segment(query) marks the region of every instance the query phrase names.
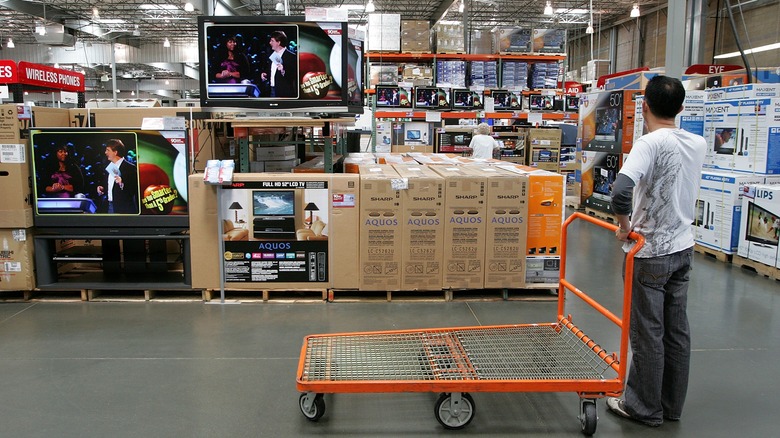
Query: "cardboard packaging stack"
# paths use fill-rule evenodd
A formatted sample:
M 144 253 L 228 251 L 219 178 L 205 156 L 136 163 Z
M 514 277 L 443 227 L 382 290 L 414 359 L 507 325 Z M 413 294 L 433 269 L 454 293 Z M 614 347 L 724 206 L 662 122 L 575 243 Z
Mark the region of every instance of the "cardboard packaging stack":
M 29 291 L 35 287 L 35 269 L 33 256 L 32 219 L 32 202 L 30 166 L 26 143 L 20 136 L 24 125 L 16 104 L 0 105 L 0 185 L 4 193 L 2 205 L 0 209 L 0 290 L 18 290 Z
M 400 177 L 406 181 L 406 189 L 401 191 L 403 210 L 402 217 L 402 245 L 401 290 L 442 290 L 442 264 L 444 244 L 444 178 L 428 167 L 414 164 L 412 165 L 393 165 Z
M 430 23 L 426 20 L 401 20 L 401 52 L 406 53 L 429 53 L 431 48 L 431 36 Z
M 297 157 L 297 147 L 294 145 L 286 145 L 284 146 L 267 146 L 257 147 L 253 149 L 254 153 L 254 158 L 250 163 L 250 170 L 252 173 L 273 172 L 289 172 L 301 162 Z
M 465 53 L 464 30 L 462 23 L 452 24 L 447 24 L 438 23 L 434 27 L 436 42 L 436 53 Z
M 528 149 L 529 165 L 538 169 L 558 172 L 560 164 L 561 140 L 561 133 L 560 129 L 542 129 L 536 128 L 529 130 L 528 137 Z
M 404 206 L 401 194 L 400 177 L 391 165 L 376 164 L 359 166 L 360 184 L 360 219 L 359 254 L 360 290 L 373 291 L 385 291 L 400 290 L 401 285 L 402 241 L 403 224 L 402 217 Z
M 399 52 L 401 45 L 401 37 L 400 33 L 401 19 L 401 14 L 390 14 L 370 13 L 368 17 L 367 51 Z
M 433 166 L 434 170 L 446 179 L 444 220 L 445 224 L 444 236 L 443 283 L 444 288 L 461 289 L 479 289 L 484 287 L 484 253 L 486 233 L 486 222 L 487 178 L 483 173 L 472 170 L 467 166 L 444 166 Z
M 498 34 L 498 52 L 503 54 L 528 53 L 532 51 L 533 30 L 530 28 L 504 27 L 506 28 L 500 28 Z

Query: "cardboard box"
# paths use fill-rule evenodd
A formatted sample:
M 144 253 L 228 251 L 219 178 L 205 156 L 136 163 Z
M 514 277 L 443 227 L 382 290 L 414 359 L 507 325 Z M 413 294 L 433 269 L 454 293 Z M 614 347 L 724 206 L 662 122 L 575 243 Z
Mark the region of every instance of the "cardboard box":
M 400 177 L 391 165 L 360 165 L 360 235 L 359 239 L 360 245 L 360 290 L 400 290 L 401 284 L 400 268 L 402 263 L 403 203 L 400 187 Z
M 33 256 L 33 249 L 32 228 L 19 228 L 17 229 L 0 229 L 0 290 L 29 291 L 35 288 L 35 268 Z
M 403 209 L 402 218 L 403 225 L 402 240 L 401 290 L 442 290 L 442 263 L 443 259 L 445 179 L 428 167 L 415 164 L 413 165 L 393 165 L 397 173 L 407 181 L 407 188 L 401 191 Z
M 780 182 L 780 176 L 768 177 L 762 175 L 751 175 L 704 169 L 701 174 L 699 193 L 697 198 L 694 223 L 694 240 L 699 244 L 731 255 L 738 250 L 739 242 L 739 227 L 742 211 L 742 198 L 747 186 L 757 185 L 766 183 L 768 178 L 775 183 Z
M 566 29 L 541 29 L 533 28 L 533 52 L 542 53 L 565 53 L 566 35 Z
M 201 175 L 190 176 L 190 208 L 200 214 L 191 216 L 190 230 L 192 246 L 193 282 L 193 287 L 210 289 L 219 288 L 219 260 L 223 259 L 226 269 L 226 287 L 253 289 L 287 289 L 340 287 L 345 288 L 357 288 L 358 249 L 355 234 L 358 227 L 358 175 L 337 174 L 280 174 L 235 174 L 233 185 L 223 187 L 222 206 L 223 236 L 218 235 L 216 187 L 204 184 Z M 263 214 L 274 192 L 285 202 L 291 199 L 294 204 L 292 215 Z M 223 239 L 225 253 L 215 262 L 215 254 L 219 255 L 219 239 Z M 235 201 L 242 209 L 229 209 Z M 293 192 L 292 198 L 282 192 Z M 316 209 L 306 210 L 312 203 Z
M 287 145 L 283 146 L 259 146 L 253 149 L 255 154 L 254 161 L 283 160 L 291 160 L 297 158 L 297 147 L 294 145 Z
M 484 287 L 484 256 L 486 225 L 487 178 L 482 173 L 470 170 L 468 166 L 447 166 L 433 166 L 436 172 L 446 178 L 445 199 L 445 222 L 443 270 L 443 288 L 479 289 Z
M 532 51 L 533 34 L 533 30 L 529 28 L 506 27 L 504 28 L 500 28 L 498 34 L 498 43 L 497 45 L 499 53 L 528 53 Z
M 436 51 L 439 53 L 465 53 L 464 30 L 462 23 L 455 23 L 443 24 L 440 22 L 434 26 L 436 42 Z
M 390 14 L 372 13 L 368 15 L 368 25 L 367 29 L 368 33 L 366 40 L 367 44 L 366 51 L 373 51 L 398 52 L 400 48 L 400 34 L 401 14 Z
M 300 164 L 300 160 L 296 159 L 290 159 L 288 160 L 274 160 L 264 161 L 264 172 L 290 172 L 294 168 Z
M 485 273 L 484 288 L 522 288 L 525 284 L 525 260 L 528 217 L 528 176 L 494 167 L 475 166 L 468 169 L 483 173 L 488 179 L 487 199 L 486 206 Z
M 716 88 L 711 88 L 706 90 L 706 101 L 713 102 L 725 100 L 744 99 L 763 99 L 780 97 L 780 84 L 748 84 L 744 85 L 739 85 Z
M 3 192 L 3 201 L 0 207 L 0 226 L 10 228 L 14 227 L 25 228 L 32 226 L 32 180 L 30 174 L 30 160 L 27 141 L 21 138 L 21 133 L 25 122 L 19 118 L 19 108 L 15 105 L 0 105 L 0 186 Z
M 776 158 L 780 151 L 780 129 L 777 125 L 780 121 L 780 98 L 773 99 L 741 99 L 711 102 L 706 103 L 705 137 L 709 145 L 705 159 L 705 166 L 721 169 L 753 173 L 780 174 L 780 161 Z
M 433 153 L 433 145 L 422 145 L 411 144 L 407 145 L 392 145 L 392 152 L 395 153 L 424 152 L 422 153 Z
M 531 168 L 527 166 L 511 166 L 507 165 L 500 168 L 528 176 L 528 226 L 526 249 L 526 286 L 544 287 L 546 285 L 556 288 L 560 278 L 561 227 L 565 216 L 565 181 L 563 175 Z
M 778 244 L 780 240 L 780 186 L 761 185 L 749 186 L 742 199 L 742 211 L 739 236 L 738 255 L 770 266 L 778 267 Z
M 530 166 L 545 170 L 556 172 L 559 170 L 560 162 L 561 134 L 560 129 L 530 129 L 528 136 L 528 146 L 529 150 L 528 161 Z
M 607 78 L 604 82 L 604 90 L 644 90 L 646 87 L 649 80 L 658 75 L 663 73 L 663 71 L 642 71 L 638 72 L 634 72 L 619 76 Z

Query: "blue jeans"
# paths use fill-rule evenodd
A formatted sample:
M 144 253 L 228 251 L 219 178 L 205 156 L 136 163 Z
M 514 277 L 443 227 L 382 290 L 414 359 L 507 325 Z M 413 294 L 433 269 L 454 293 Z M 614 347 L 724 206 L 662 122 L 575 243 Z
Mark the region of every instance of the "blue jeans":
M 630 341 L 633 354 L 625 389 L 625 409 L 634 417 L 650 424 L 660 424 L 665 419 L 680 419 L 687 392 L 690 361 L 690 333 L 686 309 L 687 305 L 687 292 L 694 249 L 690 248 L 673 254 L 652 258 L 635 258 L 632 285 L 632 300 L 630 320 Z

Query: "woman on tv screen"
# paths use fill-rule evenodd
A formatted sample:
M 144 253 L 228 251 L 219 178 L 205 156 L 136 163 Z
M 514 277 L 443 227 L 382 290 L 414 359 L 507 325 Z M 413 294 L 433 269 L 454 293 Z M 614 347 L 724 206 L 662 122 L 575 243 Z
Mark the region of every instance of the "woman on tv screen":
M 249 62 L 245 54 L 239 48 L 237 37 L 231 36 L 226 38 L 224 42 L 217 53 L 217 62 L 215 62 L 215 70 L 212 74 L 212 82 L 223 83 L 239 83 L 243 80 L 248 79 L 249 73 Z
M 49 178 L 42 181 L 45 185 L 44 192 L 46 197 L 57 198 L 70 198 L 83 191 L 83 176 L 79 167 L 70 156 L 70 143 L 57 146 L 53 154 L 48 157 L 48 167 L 44 174 L 43 178 Z

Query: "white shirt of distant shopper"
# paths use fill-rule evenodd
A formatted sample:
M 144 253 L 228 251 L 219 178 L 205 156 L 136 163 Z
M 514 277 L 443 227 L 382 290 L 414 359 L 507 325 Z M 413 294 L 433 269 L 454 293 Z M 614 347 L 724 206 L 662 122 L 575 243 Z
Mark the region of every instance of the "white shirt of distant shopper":
M 472 158 L 485 159 L 489 159 L 493 158 L 493 151 L 499 148 L 499 144 L 489 135 L 490 131 L 490 127 L 485 123 L 480 123 L 477 127 L 468 148 L 472 148 Z

